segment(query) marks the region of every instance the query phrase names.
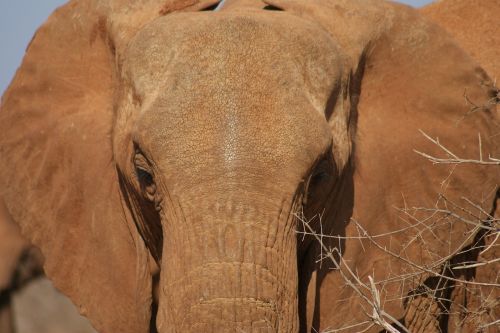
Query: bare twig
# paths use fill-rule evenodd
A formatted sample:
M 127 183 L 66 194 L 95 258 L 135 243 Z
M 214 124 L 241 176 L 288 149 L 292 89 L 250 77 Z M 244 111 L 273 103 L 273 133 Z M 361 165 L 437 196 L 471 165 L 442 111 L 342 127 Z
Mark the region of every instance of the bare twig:
M 477 262 L 469 264 L 464 264 L 466 265 L 452 267 L 453 270 L 467 269 L 470 268 L 483 266 L 489 264 L 495 263 L 500 261 L 500 257 L 495 259 L 483 262 Z
M 485 198 L 491 194 L 478 198 L 471 198 L 462 197 L 454 201 L 446 197 L 447 184 L 451 182 L 454 170 L 463 164 L 494 166 L 500 166 L 500 159 L 496 157 L 484 157 L 482 136 L 478 133 L 478 159 L 463 158 L 441 143 L 438 137 L 434 138 L 420 130 L 421 134 L 443 153 L 445 157 L 437 157 L 417 150 L 413 150 L 434 164 L 447 164 L 452 165 L 451 171 L 443 182 L 434 207 L 408 207 L 403 193 L 404 208 L 396 208 L 400 213 L 399 220 L 407 224 L 396 229 L 374 234 L 369 233 L 358 220 L 350 219 L 354 229 L 359 234 L 345 236 L 324 234 L 322 223 L 323 213 L 307 220 L 302 210 L 295 215 L 303 225 L 299 233 L 302 237 L 311 236 L 320 244 L 318 263 L 328 259 L 333 263 L 345 284 L 344 288 L 351 288 L 360 299 L 360 305 L 368 320 L 362 320 L 358 323 L 350 323 L 343 327 L 328 329 L 322 333 L 331 333 L 354 329 L 363 333 L 376 325 L 391 333 L 408 332 L 408 328 L 384 310 L 384 303 L 402 299 L 408 312 L 410 303 L 420 316 L 437 319 L 443 314 L 454 315 L 458 320 L 457 325 L 461 326 L 472 322 L 478 329 L 482 330 L 500 323 L 500 319 L 494 317 L 494 309 L 499 306 L 500 302 L 494 293 L 500 286 L 498 272 L 495 278 L 485 281 L 475 279 L 475 269 L 489 265 L 493 268 L 500 262 L 500 258 L 478 258 L 495 247 L 500 234 L 498 225 L 500 221 L 495 215 L 495 203 L 491 212 L 484 210 Z M 395 260 L 387 260 L 387 270 L 382 279 L 375 280 L 375 270 L 371 275 L 364 271 L 362 276 L 358 273 L 357 268 L 345 260 L 340 248 L 328 248 L 324 241 L 329 239 L 346 240 L 358 240 L 361 246 L 360 251 L 368 252 L 373 246 Z M 450 294 L 458 286 L 477 300 L 479 304 L 471 308 L 472 303 L 462 304 L 452 301 Z M 419 246 L 425 256 L 432 260 L 416 262 L 409 253 L 413 246 Z M 456 224 L 466 226 L 458 246 L 451 234 L 457 230 Z M 389 284 L 397 284 L 396 292 L 389 293 Z M 426 244 L 429 235 L 439 243 Z M 448 251 L 444 256 L 439 246 L 448 246 Z M 493 241 L 487 246 L 486 237 L 494 236 Z M 319 226 L 314 222 L 315 231 L 312 227 L 312 220 L 319 218 Z M 443 237 L 442 231 L 450 230 L 449 237 Z M 393 273 L 391 264 L 395 262 L 398 270 Z M 478 111 L 482 107 L 478 106 L 470 112 Z M 455 307 L 443 306 L 453 303 Z M 495 103 L 500 102 L 498 95 Z M 368 282 L 362 282 L 367 276 Z M 383 300 L 380 295 L 386 295 Z
M 449 149 L 439 142 L 439 138 L 435 138 L 435 139 L 431 137 L 423 131 L 419 130 L 422 135 L 427 139 L 433 143 L 447 154 L 449 156 L 446 158 L 439 158 L 420 151 L 414 149 L 413 151 L 418 154 L 424 157 L 430 161 L 434 164 L 468 164 L 491 165 L 500 165 L 500 159 L 488 156 L 488 160 L 484 160 L 482 152 L 482 144 L 480 134 L 479 137 L 479 160 L 471 159 L 461 158 L 450 151 Z
M 339 270 L 347 284 L 367 303 L 372 307 L 372 315 L 368 315 L 375 324 L 379 325 L 390 332 L 396 333 L 403 332 L 409 333 L 409 331 L 396 319 L 384 311 L 380 305 L 380 297 L 377 289 L 375 288 L 373 280 L 370 276 L 370 286 L 367 285 L 360 280 L 357 274 L 353 272 L 347 264 L 343 260 L 342 256 L 337 249 L 328 249 L 322 240 L 322 236 L 318 235 L 308 223 L 312 220 L 307 221 L 304 217 L 303 211 L 295 215 L 303 224 L 308 230 L 309 234 L 315 238 L 326 255 Z M 360 289 L 361 288 L 367 290 L 372 294 L 372 299 L 368 298 Z M 388 319 L 402 330 L 398 330 L 391 325 L 386 319 Z M 333 255 L 334 251 L 338 253 L 340 262 Z M 348 272 L 348 277 L 343 273 L 342 266 Z M 351 279 L 352 279 L 356 282 L 354 283 Z

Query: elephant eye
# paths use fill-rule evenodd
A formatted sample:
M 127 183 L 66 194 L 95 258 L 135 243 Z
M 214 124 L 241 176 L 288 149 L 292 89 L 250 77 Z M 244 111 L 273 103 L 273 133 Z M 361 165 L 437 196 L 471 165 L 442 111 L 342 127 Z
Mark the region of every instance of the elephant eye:
M 279 7 L 272 5 L 265 5 L 267 6 L 263 7 L 264 10 L 277 11 L 283 11 L 283 9 Z
M 140 183 L 146 186 L 149 186 L 153 184 L 153 177 L 150 173 L 143 169 L 138 167 L 136 167 L 136 172 L 138 179 Z
M 336 181 L 336 171 L 335 164 L 331 155 L 332 154 L 327 154 L 313 169 L 308 180 L 306 184 L 306 188 L 304 200 L 304 204 L 318 204 L 324 201 L 329 194 Z
M 156 185 L 153 174 L 150 170 L 151 170 L 149 161 L 142 152 L 136 143 L 135 148 L 134 164 L 135 172 L 139 185 L 141 191 L 143 195 L 146 199 L 150 201 L 154 201 L 156 192 Z
M 306 202 L 310 202 L 312 200 L 317 200 L 327 194 L 328 190 L 329 184 L 333 179 L 333 175 L 328 171 L 321 168 L 313 173 L 310 177 L 307 185 L 306 198 Z
M 328 171 L 324 170 L 319 170 L 314 174 L 312 175 L 310 180 L 309 182 L 309 186 L 312 187 L 318 186 L 320 183 L 328 181 L 332 176 Z
M 151 201 L 154 201 L 154 196 L 156 192 L 156 185 L 152 174 L 144 169 L 144 168 L 136 166 L 136 174 L 142 191 L 146 198 Z

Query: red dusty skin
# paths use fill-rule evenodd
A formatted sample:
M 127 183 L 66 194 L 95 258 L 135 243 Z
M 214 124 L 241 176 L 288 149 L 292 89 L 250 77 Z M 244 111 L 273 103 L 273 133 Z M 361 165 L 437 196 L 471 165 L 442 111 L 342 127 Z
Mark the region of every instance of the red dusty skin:
M 183 207 L 184 217 L 173 222 L 173 216 L 166 217 L 171 221 L 165 229 L 164 254 L 176 250 L 176 256 L 164 255 L 163 268 L 160 285 L 160 300 L 158 318 L 158 332 L 298 332 L 297 291 L 296 237 L 293 226 L 293 214 L 289 214 L 291 205 L 283 203 L 278 205 L 260 203 L 252 206 L 232 202 L 230 203 L 209 205 L 206 209 Z M 251 207 L 259 207 L 258 211 Z

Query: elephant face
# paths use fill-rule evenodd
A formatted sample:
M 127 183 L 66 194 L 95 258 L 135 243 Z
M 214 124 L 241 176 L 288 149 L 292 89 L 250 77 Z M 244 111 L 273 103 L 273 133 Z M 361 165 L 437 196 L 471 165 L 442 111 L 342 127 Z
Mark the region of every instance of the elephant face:
M 210 182 L 211 186 L 222 186 L 220 193 L 248 184 L 254 190 L 276 185 L 284 191 L 276 200 L 295 191 L 298 183 L 321 154 L 325 153 L 331 144 L 331 132 L 324 115 L 329 99 L 342 79 L 342 60 L 332 40 L 322 31 L 309 24 L 285 17 L 261 16 L 236 14 L 200 14 L 195 16 L 179 14 L 157 20 L 146 27 L 131 41 L 122 70 L 124 82 L 131 82 L 122 87 L 115 130 L 115 153 L 123 171 L 129 171 L 128 161 L 136 159 L 136 167 L 150 174 L 157 174 L 159 181 L 176 194 L 192 192 L 197 193 L 200 182 Z M 287 32 L 286 36 L 281 32 L 293 28 L 307 32 L 307 38 Z M 119 156 L 124 144 L 128 144 L 126 156 Z M 275 184 L 268 184 L 269 176 L 277 180 Z M 151 166 L 142 165 L 149 158 Z M 130 155 L 130 150 L 137 154 L 133 159 Z
M 325 118 L 328 107 L 333 108 L 331 99 L 337 99 L 342 81 L 343 56 L 331 38 L 316 26 L 288 15 L 225 13 L 202 13 L 195 15 L 180 14 L 160 18 L 142 29 L 129 44 L 122 69 L 123 81 L 117 112 L 117 124 L 114 130 L 114 150 L 126 194 L 138 226 L 147 245 L 161 266 L 159 327 L 176 327 L 180 330 L 208 331 L 212 325 L 226 329 L 237 327 L 246 331 L 256 326 L 268 332 L 296 330 L 297 290 L 296 210 L 306 198 L 305 183 L 331 188 L 337 175 L 333 162 L 316 173 L 315 167 L 332 155 L 332 131 Z M 241 313 L 235 319 L 234 311 Z
M 357 292 L 346 272 L 356 272 L 356 284 L 375 279 L 387 314 L 410 328 L 443 320 L 420 305 L 431 303 L 433 309 L 441 309 L 430 297 L 412 297 L 420 290 L 450 291 L 453 284 L 433 286 L 412 274 L 417 266 L 443 273 L 435 258 L 451 258 L 470 241 L 474 225 L 460 222 L 471 218 L 458 204 L 444 218 L 441 210 L 417 210 L 413 216 L 408 207 L 437 207 L 439 203 L 458 202 L 462 197 L 482 199 L 473 207 L 494 214 L 493 198 L 500 174 L 483 166 L 432 166 L 413 149 L 439 156 L 443 153 L 418 130 L 440 138 L 458 156 L 470 157 L 476 155 L 475 139 L 480 131 L 482 149 L 498 157 L 498 115 L 491 103 L 492 81 L 448 35 L 409 8 L 376 0 L 301 1 L 289 0 L 227 0 L 221 10 L 211 11 L 219 2 L 210 0 L 76 0 L 57 10 L 38 31 L 11 86 L 3 97 L 0 113 L 0 195 L 25 235 L 44 252 L 46 273 L 60 290 L 67 294 L 100 332 L 154 332 L 298 332 L 344 327 L 358 328 L 373 321 L 366 317 L 369 288 L 362 284 Z M 154 312 L 152 279 L 159 268 L 157 317 Z M 468 100 L 485 107 L 473 113 L 462 98 L 465 89 Z M 376 235 L 376 247 L 365 234 Z M 320 246 L 313 234 L 322 234 Z

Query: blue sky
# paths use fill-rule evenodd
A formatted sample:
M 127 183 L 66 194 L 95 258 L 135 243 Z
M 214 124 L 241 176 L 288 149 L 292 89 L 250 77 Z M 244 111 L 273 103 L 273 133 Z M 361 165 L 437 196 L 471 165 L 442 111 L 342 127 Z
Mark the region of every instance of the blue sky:
M 45 20 L 55 8 L 67 2 L 66 0 L 18 0 L 14 1 L 4 0 L 0 0 L 0 43 L 1 47 L 0 56 L 0 95 L 6 89 L 22 59 L 26 47 L 38 26 L 45 21 Z M 409 4 L 417 7 L 432 2 L 431 0 L 398 0 L 401 2 Z

